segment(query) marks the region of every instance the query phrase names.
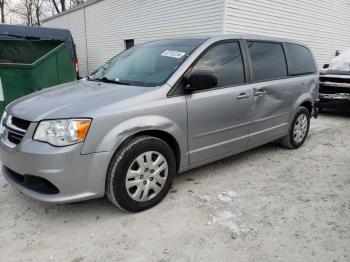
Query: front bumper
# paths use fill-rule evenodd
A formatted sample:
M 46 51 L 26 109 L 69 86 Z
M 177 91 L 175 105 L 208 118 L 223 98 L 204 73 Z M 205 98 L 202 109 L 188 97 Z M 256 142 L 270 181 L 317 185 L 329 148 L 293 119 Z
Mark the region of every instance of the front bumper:
M 320 93 L 319 96 L 320 98 L 319 107 L 322 108 L 338 109 L 341 110 L 350 111 L 350 94 L 348 93 L 344 93 L 326 94 Z
M 350 109 L 350 73 L 348 72 L 335 71 L 332 73 L 328 70 L 329 73 L 320 75 L 319 97 L 320 99 L 320 108 L 326 108 L 342 110 L 349 111 Z
M 108 165 L 108 153 L 106 152 L 81 155 L 82 143 L 77 144 L 65 147 L 56 147 L 30 139 L 23 141 L 15 147 L 9 147 L 2 137 L 0 140 L 0 154 L 3 167 L 3 174 L 10 184 L 11 184 L 26 195 L 42 201 L 59 203 L 72 202 L 105 196 L 105 178 Z M 25 186 L 16 179 L 13 174 L 17 176 L 32 176 L 46 180 L 57 188 L 59 192 L 44 193 L 33 190 L 29 187 Z

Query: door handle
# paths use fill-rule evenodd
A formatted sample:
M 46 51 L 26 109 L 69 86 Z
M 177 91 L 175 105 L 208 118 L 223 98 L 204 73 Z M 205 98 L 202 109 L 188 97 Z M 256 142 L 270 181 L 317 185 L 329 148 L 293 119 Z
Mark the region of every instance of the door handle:
M 242 93 L 236 97 L 238 98 L 236 99 L 246 99 L 250 97 L 250 94 L 246 93 Z
M 258 90 L 254 92 L 254 96 L 264 96 L 266 93 L 266 91 L 264 90 Z

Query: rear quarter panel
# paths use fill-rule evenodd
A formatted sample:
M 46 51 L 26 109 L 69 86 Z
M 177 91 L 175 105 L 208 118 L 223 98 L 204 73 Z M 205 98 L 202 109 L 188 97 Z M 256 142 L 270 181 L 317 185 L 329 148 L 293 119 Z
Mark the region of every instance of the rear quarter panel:
M 299 106 L 305 102 L 309 102 L 314 106 L 319 94 L 319 83 L 318 74 L 311 74 L 313 75 L 308 75 L 304 76 L 296 77 L 295 78 L 296 85 L 300 86 L 302 91 L 296 100 L 294 104 L 294 114 L 290 115 L 291 120 L 294 117 L 295 112 Z

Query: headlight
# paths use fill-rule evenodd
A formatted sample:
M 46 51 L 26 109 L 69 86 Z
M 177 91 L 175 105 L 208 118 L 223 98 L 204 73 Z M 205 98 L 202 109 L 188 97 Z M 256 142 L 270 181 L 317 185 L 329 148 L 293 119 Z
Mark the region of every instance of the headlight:
M 84 141 L 86 137 L 91 123 L 91 119 L 63 119 L 61 120 L 53 120 L 41 121 L 38 126 L 35 132 L 34 136 L 34 140 L 45 142 L 55 146 L 65 146 L 73 144 Z
M 7 116 L 6 110 L 5 112 L 4 110 L 0 123 L 0 135 L 1 137 L 3 133 L 5 128 L 4 129 L 5 124 L 5 120 Z

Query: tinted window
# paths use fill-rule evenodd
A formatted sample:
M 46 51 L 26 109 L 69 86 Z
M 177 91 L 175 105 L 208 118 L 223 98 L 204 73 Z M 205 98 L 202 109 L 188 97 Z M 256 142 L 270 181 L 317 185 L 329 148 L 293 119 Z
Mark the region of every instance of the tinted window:
M 242 58 L 240 48 L 238 42 L 234 42 L 230 43 L 225 43 L 217 45 L 211 48 L 197 63 L 193 68 L 192 72 L 197 71 L 211 71 L 217 76 L 218 80 L 218 87 L 240 84 L 244 82 L 244 72 Z
M 282 45 L 277 43 L 255 42 L 249 41 L 248 45 L 251 58 L 253 70 L 253 81 L 261 81 L 275 79 L 285 77 L 287 76 L 287 69 L 285 57 Z
M 290 68 L 289 73 L 290 75 L 294 75 L 312 73 L 316 72 L 316 68 L 313 57 L 312 56 L 310 51 L 306 48 L 302 46 L 295 44 L 287 44 L 290 57 Z

